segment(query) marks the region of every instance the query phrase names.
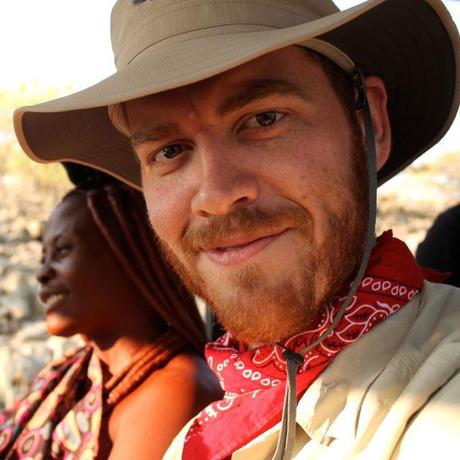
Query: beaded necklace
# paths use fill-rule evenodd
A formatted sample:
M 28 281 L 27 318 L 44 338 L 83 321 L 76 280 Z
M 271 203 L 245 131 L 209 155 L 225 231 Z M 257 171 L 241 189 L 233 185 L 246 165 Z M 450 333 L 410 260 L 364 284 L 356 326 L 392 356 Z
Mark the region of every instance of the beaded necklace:
M 164 333 L 156 340 L 147 347 L 140 350 L 121 371 L 112 376 L 104 385 L 104 400 L 106 410 L 111 410 L 125 397 L 139 386 L 152 372 L 165 366 L 170 360 L 187 346 L 186 341 L 176 332 L 170 329 Z

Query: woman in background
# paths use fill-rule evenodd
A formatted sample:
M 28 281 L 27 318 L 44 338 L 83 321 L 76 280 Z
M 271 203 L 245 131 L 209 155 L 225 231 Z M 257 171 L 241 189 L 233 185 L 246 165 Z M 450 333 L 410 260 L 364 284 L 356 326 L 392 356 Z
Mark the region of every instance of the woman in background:
M 37 277 L 41 287 L 39 296 L 45 306 L 47 330 L 53 335 L 68 336 L 80 333 L 86 342 L 84 347 L 50 364 L 35 378 L 30 394 L 12 409 L 0 415 L 0 458 L 13 459 L 93 459 L 127 460 L 160 459 L 175 435 L 186 422 L 210 402 L 222 396 L 222 390 L 201 355 L 205 341 L 203 326 L 194 301 L 163 261 L 154 236 L 148 224 L 141 194 L 97 173 L 66 195 L 50 216 L 43 233 L 43 258 Z

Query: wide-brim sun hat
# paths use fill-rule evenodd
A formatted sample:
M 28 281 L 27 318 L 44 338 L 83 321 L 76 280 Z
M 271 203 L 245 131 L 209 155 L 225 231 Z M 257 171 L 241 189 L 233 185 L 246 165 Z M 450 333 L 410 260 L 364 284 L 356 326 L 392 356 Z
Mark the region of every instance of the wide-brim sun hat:
M 148 0 L 144 1 L 118 0 L 112 11 L 112 41 L 117 69 L 115 74 L 95 85 L 75 94 L 33 106 L 18 108 L 14 115 L 14 126 L 21 148 L 33 159 L 39 162 L 69 161 L 84 164 L 109 173 L 137 188 L 141 188 L 140 168 L 127 138 L 115 129 L 109 118 L 108 106 L 191 84 L 224 72 L 270 52 L 292 45 L 302 45 L 326 56 L 347 72 L 360 68 L 364 74 L 381 76 L 386 85 L 389 103 L 388 107 L 392 132 L 392 150 L 388 162 L 379 173 L 379 183 L 385 182 L 436 143 L 450 127 L 459 106 L 459 41 L 457 29 L 441 0 L 372 0 L 342 12 L 330 0 Z

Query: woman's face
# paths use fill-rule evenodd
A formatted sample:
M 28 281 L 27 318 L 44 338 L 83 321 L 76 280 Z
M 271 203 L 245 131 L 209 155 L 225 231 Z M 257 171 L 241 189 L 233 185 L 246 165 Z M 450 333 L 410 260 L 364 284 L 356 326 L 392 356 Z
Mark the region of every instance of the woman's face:
M 134 314 L 128 307 L 140 296 L 122 269 L 94 221 L 86 205 L 84 196 L 72 195 L 63 200 L 53 211 L 46 225 L 43 236 L 43 248 L 41 266 L 37 273 L 37 279 L 40 284 L 39 296 L 45 307 L 46 322 L 49 334 L 65 336 L 81 333 L 90 339 L 112 337 L 126 321 L 128 315 Z

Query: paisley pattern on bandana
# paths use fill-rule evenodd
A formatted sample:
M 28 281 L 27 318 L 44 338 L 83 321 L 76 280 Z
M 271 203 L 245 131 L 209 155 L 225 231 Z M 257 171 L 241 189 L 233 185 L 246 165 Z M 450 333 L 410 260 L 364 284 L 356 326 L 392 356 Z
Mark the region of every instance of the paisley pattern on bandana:
M 224 398 L 208 406 L 196 417 L 185 439 L 183 459 L 217 460 L 223 459 L 280 421 L 286 377 L 286 363 L 282 356 L 283 348 L 277 345 L 263 346 L 250 351 L 245 344 L 236 341 L 228 333 L 206 347 L 206 354 L 209 365 L 218 378 L 225 392 Z M 388 231 L 378 238 L 364 277 L 357 292 L 335 330 L 318 345 L 307 353 L 297 375 L 297 392 L 298 398 L 328 366 L 342 349 L 356 341 L 375 326 L 396 312 L 417 295 L 423 284 L 423 272 L 416 264 L 414 258 L 404 243 L 392 237 L 392 232 Z M 284 347 L 300 351 L 321 336 L 329 328 L 340 309 L 351 285 L 347 285 L 342 289 L 340 297 L 335 301 L 325 306 L 317 319 L 310 324 L 306 331 L 296 334 L 283 343 Z

